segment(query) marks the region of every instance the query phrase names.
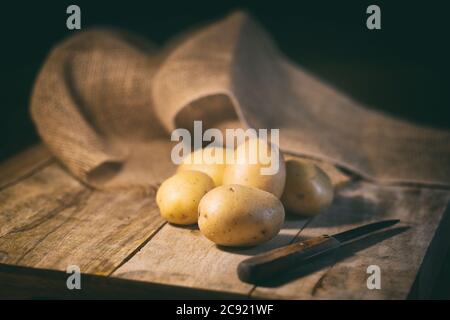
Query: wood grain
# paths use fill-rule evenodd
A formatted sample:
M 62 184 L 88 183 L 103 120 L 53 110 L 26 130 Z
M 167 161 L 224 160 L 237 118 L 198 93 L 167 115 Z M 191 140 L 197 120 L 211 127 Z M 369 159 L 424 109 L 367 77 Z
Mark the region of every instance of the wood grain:
M 391 218 L 401 219 L 401 225 L 385 231 L 381 231 L 356 241 L 339 250 L 336 254 L 319 259 L 312 264 L 292 271 L 273 281 L 270 285 L 257 287 L 252 293 L 252 297 L 260 298 L 307 299 L 406 299 L 411 289 L 425 255 L 449 201 L 449 191 L 400 187 L 382 187 L 363 182 L 357 182 L 341 190 L 331 209 L 325 214 L 318 216 L 298 235 L 297 240 L 318 236 L 324 234 L 333 234 L 371 221 Z M 379 265 L 382 273 L 382 290 L 368 290 L 366 282 L 369 275 L 366 271 L 369 265 Z
M 115 272 L 112 276 L 121 278 L 181 286 L 236 293 L 248 295 L 254 286 L 240 281 L 236 272 L 237 265 L 243 260 L 258 253 L 289 244 L 306 224 L 309 220 L 289 217 L 278 236 L 267 243 L 250 249 L 232 249 L 220 248 L 201 235 L 197 227 L 184 228 L 167 224 L 158 233 L 141 251 Z M 333 167 L 313 161 L 324 169 L 330 176 L 334 185 L 341 185 L 349 181 L 348 177 Z
M 67 266 L 74 264 L 79 266 L 82 272 L 96 274 L 108 275 L 112 272 L 142 245 L 164 224 L 153 200 L 155 190 L 133 190 L 116 193 L 104 193 L 87 188 L 69 175 L 58 164 L 53 163 L 23 180 L 3 190 L 0 194 L 0 262 L 7 264 L 57 270 L 66 270 Z
M 237 265 L 244 259 L 250 256 L 290 243 L 305 224 L 306 220 L 288 220 L 285 226 L 278 236 L 263 245 L 248 249 L 232 249 L 220 248 L 200 234 L 197 228 L 183 228 L 167 224 L 136 255 L 111 275 L 120 278 L 180 286 L 218 291 L 223 291 L 247 295 L 253 286 L 240 281 L 236 272 Z
M 37 144 L 26 149 L 15 156 L 8 159 L 0 164 L 0 190 L 31 174 L 36 171 L 54 161 L 52 156 L 46 147 L 41 144 Z
M 155 190 L 151 188 L 105 192 L 94 191 L 77 181 L 42 149 L 38 147 L 0 165 L 0 280 L 10 292 L 52 292 L 58 296 L 75 297 L 64 290 L 65 269 L 72 264 L 79 265 L 88 281 L 83 297 L 103 296 L 108 297 L 234 297 L 308 299 L 349 298 L 354 299 L 407 298 L 415 287 L 418 297 L 427 297 L 442 254 L 447 248 L 450 217 L 443 214 L 450 198 L 450 191 L 423 188 L 378 186 L 362 181 L 351 180 L 348 176 L 332 166 L 317 162 L 331 177 L 338 193 L 330 211 L 309 221 L 289 216 L 280 234 L 270 242 L 250 249 L 228 249 L 218 247 L 202 236 L 197 229 L 176 227 L 161 220 L 154 200 Z M 373 221 L 391 218 L 402 219 L 402 225 L 358 240 L 340 250 L 336 254 L 323 257 L 307 265 L 274 278 L 268 283 L 255 286 L 239 281 L 235 268 L 244 258 L 297 241 L 324 234 L 331 234 Z M 382 290 L 368 290 L 366 286 L 367 266 L 372 264 L 379 265 L 382 271 Z M 28 279 L 32 288 L 27 287 Z
M 341 243 L 333 237 L 325 235 L 301 241 L 297 241 L 291 244 L 277 248 L 249 258 L 241 262 L 238 266 L 237 271 L 239 278 L 243 281 L 256 284 L 262 281 L 266 281 L 274 276 L 276 276 L 280 273 L 284 273 L 288 270 L 298 267 L 298 265 L 305 262 L 305 260 L 312 259 L 319 254 L 323 254 L 327 251 L 335 250 L 339 248 Z
M 208 291 L 183 287 L 161 285 L 153 283 L 149 283 L 88 274 L 83 274 L 81 279 L 81 290 L 67 290 L 66 283 L 68 274 L 62 271 L 5 265 L 0 263 L 0 299 L 200 299 L 204 298 L 213 299 L 246 299 L 247 297 L 242 295 L 216 291 Z

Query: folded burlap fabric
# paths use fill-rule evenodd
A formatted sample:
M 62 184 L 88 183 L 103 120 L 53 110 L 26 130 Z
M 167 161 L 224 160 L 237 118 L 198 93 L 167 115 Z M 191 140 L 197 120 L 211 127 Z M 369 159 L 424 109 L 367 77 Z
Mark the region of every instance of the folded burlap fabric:
M 417 183 L 437 185 L 450 185 L 450 133 L 437 130 L 420 127 L 365 108 L 292 64 L 278 51 L 270 38 L 262 28 L 244 13 L 237 12 L 213 24 L 185 34 L 161 50 L 141 39 L 117 30 L 92 30 L 78 33 L 53 48 L 36 80 L 31 103 L 31 112 L 40 135 L 49 148 L 74 175 L 86 183 L 98 188 L 111 188 L 153 185 L 173 173 L 174 166 L 170 159 L 170 132 L 177 127 L 190 127 L 193 120 L 203 120 L 204 128 L 234 126 L 239 123 L 244 127 L 280 129 L 280 145 L 285 152 L 322 159 L 352 171 L 360 176 L 381 183 Z

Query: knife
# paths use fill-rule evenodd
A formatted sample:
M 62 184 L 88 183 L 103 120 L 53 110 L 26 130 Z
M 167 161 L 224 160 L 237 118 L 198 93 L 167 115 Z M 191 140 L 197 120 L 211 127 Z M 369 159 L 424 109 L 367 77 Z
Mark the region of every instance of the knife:
M 244 260 L 238 266 L 237 271 L 239 278 L 243 281 L 252 283 L 266 280 L 270 277 L 278 273 L 294 267 L 298 267 L 303 262 L 309 259 L 334 250 L 340 247 L 344 244 L 350 241 L 373 232 L 394 225 L 401 220 L 385 220 L 378 222 L 372 223 L 349 230 L 331 236 L 325 235 L 298 242 L 269 251 Z

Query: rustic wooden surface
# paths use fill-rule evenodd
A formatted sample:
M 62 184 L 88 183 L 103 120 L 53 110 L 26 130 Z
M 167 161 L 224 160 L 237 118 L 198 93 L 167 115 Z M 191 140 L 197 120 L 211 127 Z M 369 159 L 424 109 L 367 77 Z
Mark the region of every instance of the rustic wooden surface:
M 284 228 L 276 238 L 265 244 L 249 249 L 229 249 L 217 247 L 202 236 L 196 227 L 177 227 L 166 223 L 161 219 L 154 201 L 155 188 L 115 192 L 99 192 L 84 186 L 67 173 L 40 144 L 0 165 L 0 297 L 154 297 L 159 298 L 184 297 L 316 299 L 401 299 L 409 297 L 427 297 L 440 266 L 440 258 L 448 247 L 449 213 L 444 213 L 450 198 L 450 191 L 402 186 L 378 186 L 349 177 L 332 166 L 320 164 L 331 176 L 338 195 L 327 213 L 309 220 L 288 217 Z M 249 256 L 296 241 L 323 234 L 330 234 L 372 221 L 392 218 L 402 219 L 400 225 L 358 240 L 336 253 L 325 257 L 256 286 L 239 281 L 236 272 L 238 263 Z M 85 274 L 82 278 L 83 288 L 80 292 L 65 289 L 66 269 L 68 265 L 78 265 Z M 366 270 L 369 265 L 379 265 L 382 273 L 382 290 L 368 290 L 366 286 L 367 275 Z
M 147 193 L 142 190 L 138 190 L 118 193 L 107 193 L 95 192 L 81 184 L 66 173 L 54 160 L 31 175 L 2 190 L 0 194 L 0 262 L 7 264 L 61 270 L 65 270 L 68 265 L 78 265 L 84 272 L 104 275 L 108 275 L 113 271 L 162 226 L 163 222 L 160 218 L 151 196 L 154 190 Z

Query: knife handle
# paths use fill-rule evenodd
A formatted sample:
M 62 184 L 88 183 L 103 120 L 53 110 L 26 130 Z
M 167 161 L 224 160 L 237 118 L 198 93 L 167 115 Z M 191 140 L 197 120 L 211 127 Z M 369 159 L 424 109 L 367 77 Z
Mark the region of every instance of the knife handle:
M 321 236 L 298 242 L 282 247 L 274 249 L 265 253 L 254 256 L 243 261 L 239 264 L 237 270 L 239 278 L 243 281 L 252 283 L 266 280 L 271 276 L 287 269 L 299 266 L 300 263 L 316 255 L 338 248 L 341 243 L 336 239 L 327 235 Z

